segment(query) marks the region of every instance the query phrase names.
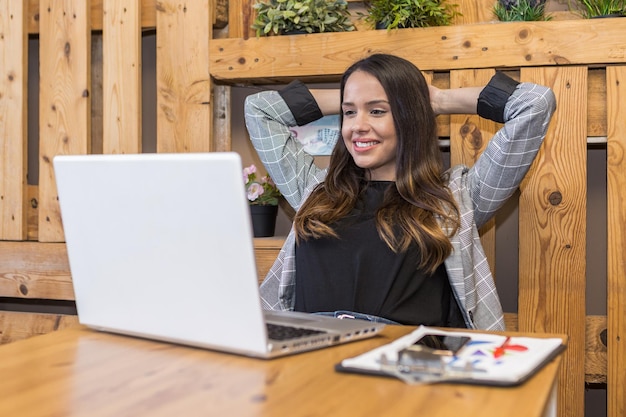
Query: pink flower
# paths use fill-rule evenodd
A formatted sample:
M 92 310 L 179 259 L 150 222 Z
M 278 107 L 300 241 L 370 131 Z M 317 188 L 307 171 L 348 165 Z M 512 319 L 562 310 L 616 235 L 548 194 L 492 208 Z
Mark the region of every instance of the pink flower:
M 247 196 L 249 201 L 254 201 L 260 196 L 263 194 L 265 190 L 261 184 L 255 182 L 251 184 L 250 184 L 247 189 Z
M 243 171 L 243 175 L 244 183 L 246 183 L 249 181 L 249 177 L 251 174 L 255 174 L 257 171 L 257 169 L 255 165 L 253 164 L 249 166 L 244 168 Z
M 261 183 L 263 184 L 267 184 L 272 187 L 275 187 L 275 185 L 271 178 L 267 175 L 261 178 Z
M 267 175 L 259 179 L 257 176 L 257 167 L 253 164 L 243 169 L 243 177 L 248 200 L 249 200 L 251 205 L 277 205 L 281 196 L 280 192 L 269 176 Z

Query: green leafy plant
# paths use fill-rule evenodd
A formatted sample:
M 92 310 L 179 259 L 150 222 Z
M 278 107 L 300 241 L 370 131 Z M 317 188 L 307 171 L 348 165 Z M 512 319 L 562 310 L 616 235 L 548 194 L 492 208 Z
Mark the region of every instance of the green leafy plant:
M 251 27 L 256 30 L 256 36 L 278 35 L 292 32 L 301 33 L 311 33 L 354 31 L 355 27 L 351 21 L 347 2 L 343 0 L 264 0 L 254 4 L 257 15 Z
M 575 0 L 576 5 L 575 5 L 574 9 L 578 10 L 584 18 L 591 18 L 605 16 L 626 16 L 626 0 Z M 572 9 L 572 4 L 569 2 L 570 9 Z
M 379 28 L 387 28 L 387 30 L 398 28 L 411 28 L 435 26 L 446 26 L 452 24 L 454 18 L 462 15 L 458 10 L 458 5 L 449 3 L 445 0 L 369 0 L 364 3 L 368 14 L 359 13 L 360 17 L 373 26 Z
M 497 0 L 493 10 L 493 12 L 499 21 L 543 21 L 552 20 L 551 16 L 545 14 L 545 4 L 546 0 Z
M 275 206 L 279 204 L 279 199 L 282 195 L 274 183 L 269 176 L 264 176 L 258 179 L 256 166 L 253 164 L 243 169 L 243 177 L 248 200 L 250 205 L 271 205 Z

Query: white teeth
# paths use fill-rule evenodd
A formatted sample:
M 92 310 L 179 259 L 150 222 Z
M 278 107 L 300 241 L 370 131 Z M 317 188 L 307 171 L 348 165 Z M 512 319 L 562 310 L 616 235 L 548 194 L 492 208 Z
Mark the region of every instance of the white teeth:
M 357 147 L 361 147 L 362 148 L 371 146 L 375 145 L 376 142 L 372 141 L 373 142 L 355 142 L 355 146 Z

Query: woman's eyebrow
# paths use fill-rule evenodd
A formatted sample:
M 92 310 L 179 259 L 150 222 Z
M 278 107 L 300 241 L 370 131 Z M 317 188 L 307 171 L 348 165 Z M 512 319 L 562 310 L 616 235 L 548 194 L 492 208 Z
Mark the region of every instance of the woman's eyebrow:
M 368 105 L 385 104 L 389 104 L 388 100 L 382 99 L 375 99 L 377 100 L 372 100 L 365 103 Z M 352 106 L 356 105 L 352 102 L 344 101 L 343 103 L 342 101 L 342 106 Z

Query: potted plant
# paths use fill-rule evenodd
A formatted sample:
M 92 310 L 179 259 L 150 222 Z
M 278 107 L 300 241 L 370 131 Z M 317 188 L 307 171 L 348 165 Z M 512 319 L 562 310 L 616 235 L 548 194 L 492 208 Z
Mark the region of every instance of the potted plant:
M 399 28 L 413 28 L 435 26 L 446 26 L 452 24 L 454 18 L 462 14 L 457 10 L 458 5 L 449 3 L 445 0 L 368 0 L 364 3 L 368 14 L 358 14 L 368 23 L 374 27 L 379 28 L 385 28 L 388 30 Z
M 545 14 L 545 6 L 546 0 L 497 0 L 493 10 L 493 12 L 499 21 L 543 21 L 552 20 L 551 16 Z
M 568 2 L 570 10 L 574 9 L 579 12 L 582 17 L 586 19 L 591 19 L 599 17 L 622 17 L 626 16 L 626 0 L 576 0 L 573 8 L 571 2 Z
M 299 33 L 311 33 L 354 31 L 355 27 L 351 21 L 346 0 L 261 0 L 253 5 L 257 15 L 251 27 L 256 30 L 256 36 L 263 36 Z
M 268 175 L 258 178 L 257 167 L 253 164 L 243 169 L 243 176 L 246 192 L 250 207 L 254 237 L 268 237 L 274 235 L 279 200 L 281 193 Z
M 576 0 L 577 5 L 574 8 L 579 11 L 583 18 L 611 17 L 626 17 L 626 0 Z M 572 8 L 571 2 L 569 3 L 570 9 Z

